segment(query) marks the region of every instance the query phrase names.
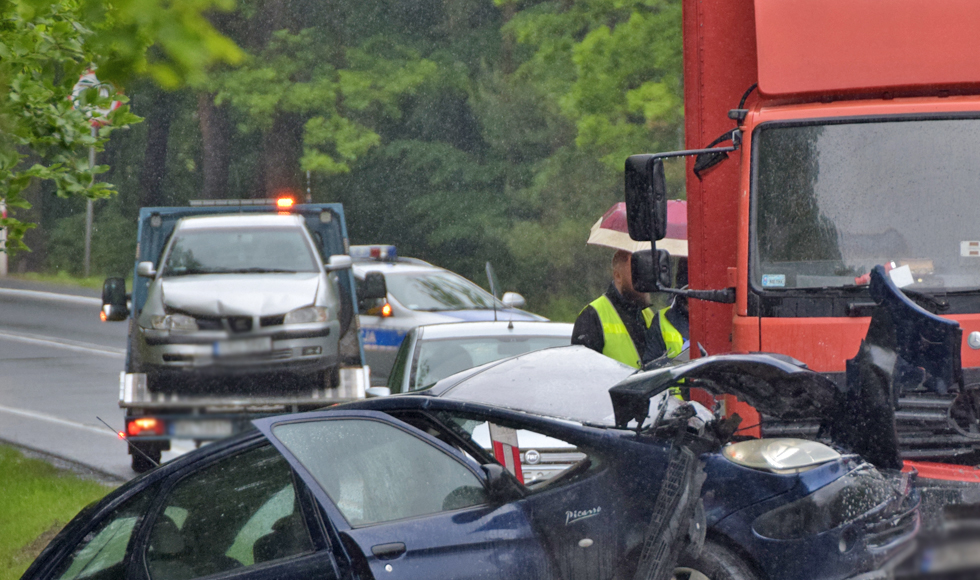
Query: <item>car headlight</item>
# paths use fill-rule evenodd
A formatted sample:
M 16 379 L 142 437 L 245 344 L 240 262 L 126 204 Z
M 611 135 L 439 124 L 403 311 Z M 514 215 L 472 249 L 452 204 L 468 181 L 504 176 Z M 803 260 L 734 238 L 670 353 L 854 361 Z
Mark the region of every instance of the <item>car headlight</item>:
M 768 538 L 783 540 L 801 539 L 833 529 L 858 519 L 878 506 L 901 494 L 895 485 L 870 465 L 855 470 L 801 499 L 763 514 L 756 519 L 752 526 L 755 533 Z M 842 545 L 842 552 L 847 547 Z
M 174 332 L 194 332 L 198 330 L 197 322 L 193 317 L 181 314 L 169 314 L 162 316 L 152 316 L 151 321 L 152 327 L 157 330 L 166 330 Z
M 295 324 L 314 323 L 327 322 L 329 313 L 328 308 L 316 306 L 311 306 L 295 310 L 286 314 L 284 318 L 284 324 Z
M 840 458 L 840 453 L 825 445 L 812 441 L 787 438 L 749 440 L 729 445 L 723 449 L 723 454 L 728 460 L 745 467 L 773 472 L 779 474 L 797 473 Z

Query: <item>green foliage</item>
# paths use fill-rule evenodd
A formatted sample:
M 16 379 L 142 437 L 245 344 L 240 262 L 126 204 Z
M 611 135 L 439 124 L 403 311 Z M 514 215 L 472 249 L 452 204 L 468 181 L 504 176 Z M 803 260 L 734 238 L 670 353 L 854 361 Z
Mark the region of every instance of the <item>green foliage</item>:
M 235 45 L 215 31 L 201 13 L 212 7 L 231 8 L 227 0 L 197 0 L 190 2 L 165 3 L 158 0 L 119 0 L 109 3 L 99 0 L 8 0 L 0 3 L 0 93 L 6 96 L 0 100 L 0 193 L 11 213 L 31 207 L 22 192 L 35 180 L 50 183 L 59 197 L 105 198 L 115 193 L 110 184 L 95 179 L 109 168 L 88 163 L 89 150 L 102 151 L 112 131 L 140 121 L 125 104 L 109 113 L 111 100 L 127 101 L 125 97 L 91 88 L 72 96 L 73 87 L 83 72 L 96 65 L 103 81 L 125 81 L 138 74 L 149 74 L 164 86 L 174 87 L 185 81 L 202 81 L 206 65 L 219 61 L 234 62 L 241 58 Z M 35 225 L 11 216 L 0 220 L 0 226 L 8 228 L 7 252 L 26 249 L 22 239 L 25 231 Z M 147 49 L 152 45 L 159 49 L 151 54 Z

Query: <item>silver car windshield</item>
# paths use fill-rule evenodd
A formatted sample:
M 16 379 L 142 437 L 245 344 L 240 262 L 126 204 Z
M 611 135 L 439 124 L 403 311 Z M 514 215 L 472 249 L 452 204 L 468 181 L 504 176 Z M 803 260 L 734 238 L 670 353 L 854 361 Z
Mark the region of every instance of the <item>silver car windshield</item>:
M 569 336 L 523 337 L 505 336 L 491 337 L 457 338 L 422 341 L 419 351 L 414 377 L 410 390 L 419 390 L 427 387 L 444 378 L 463 370 L 508 357 L 557 346 L 563 346 L 569 344 Z
M 401 304 L 410 310 L 428 311 L 443 311 L 477 309 L 492 309 L 494 299 L 491 294 L 464 278 L 450 272 L 438 272 L 434 273 L 396 273 L 386 274 L 387 291 Z M 496 307 L 503 308 L 499 300 Z
M 754 222 L 756 231 L 751 269 L 754 284 L 768 291 L 796 288 L 840 287 L 867 284 L 867 275 L 875 265 L 908 269 L 909 288 L 927 290 L 966 290 L 980 288 L 980 234 L 972 208 L 980 185 L 980 119 L 921 120 L 795 125 L 762 125 L 755 134 Z
M 244 229 L 223 228 L 221 229 L 179 232 L 170 247 L 163 270 L 163 277 L 199 274 L 230 273 L 289 273 L 318 271 L 314 253 L 301 232 L 295 228 L 278 228 Z

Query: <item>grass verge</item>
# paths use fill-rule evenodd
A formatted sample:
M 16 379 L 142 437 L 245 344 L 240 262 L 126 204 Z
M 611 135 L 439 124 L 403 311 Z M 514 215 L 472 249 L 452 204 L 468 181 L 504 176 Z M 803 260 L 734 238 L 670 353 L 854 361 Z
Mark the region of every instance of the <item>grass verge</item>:
M 56 273 L 48 273 L 30 272 L 8 275 L 12 278 L 54 284 L 59 285 L 95 289 L 101 289 L 105 278 L 101 276 L 77 277 L 69 274 L 63 271 Z
M 108 493 L 113 488 L 99 483 L 81 478 L 68 471 L 58 469 L 43 460 L 28 458 L 15 449 L 0 444 L 0 580 L 11 580 L 19 578 L 34 559 L 59 530 L 86 505 Z

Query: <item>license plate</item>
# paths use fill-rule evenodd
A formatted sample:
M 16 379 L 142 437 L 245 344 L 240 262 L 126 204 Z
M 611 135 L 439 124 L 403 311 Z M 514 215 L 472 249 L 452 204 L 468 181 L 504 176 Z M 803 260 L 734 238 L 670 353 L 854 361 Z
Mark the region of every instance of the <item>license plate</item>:
M 222 341 L 214 342 L 213 351 L 215 357 L 239 356 L 260 353 L 266 353 L 272 351 L 272 342 L 271 337 L 258 337 L 254 338 L 241 340 Z
M 222 438 L 232 435 L 232 423 L 228 420 L 208 419 L 206 420 L 178 420 L 173 423 L 173 431 L 172 436 L 179 438 Z

